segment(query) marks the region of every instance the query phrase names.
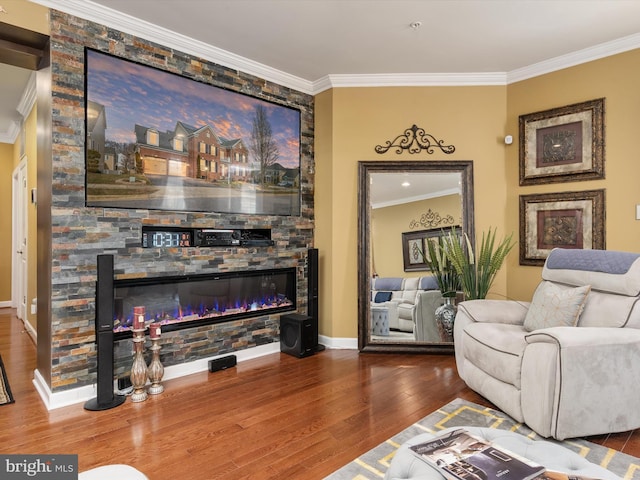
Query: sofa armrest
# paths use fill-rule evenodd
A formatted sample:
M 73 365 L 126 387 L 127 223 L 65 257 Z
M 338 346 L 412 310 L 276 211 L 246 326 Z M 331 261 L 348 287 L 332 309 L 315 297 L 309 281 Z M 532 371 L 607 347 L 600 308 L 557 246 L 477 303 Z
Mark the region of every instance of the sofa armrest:
M 529 306 L 529 302 L 522 302 L 510 300 L 479 299 L 460 302 L 457 307 L 457 312 L 454 323 L 454 332 L 453 332 L 456 363 L 458 374 L 465 380 L 464 363 L 464 330 L 469 325 L 476 322 L 509 324 L 512 325 L 523 325 Z
M 405 304 L 413 305 L 414 303 L 402 298 L 393 298 L 389 301 L 398 305 Z
M 441 336 L 435 320 L 435 312 L 437 308 L 443 304 L 444 300 L 439 290 L 420 291 L 417 296 L 417 304 L 414 312 L 415 334 L 416 340 L 422 342 L 438 342 L 446 341 Z
M 640 329 L 629 328 L 599 327 L 575 327 L 563 326 L 561 327 L 553 327 L 536 330 L 526 335 L 525 338 L 528 344 L 539 343 L 556 343 L 560 349 L 568 349 L 575 348 L 580 349 L 605 347 L 608 345 L 640 345 Z
M 592 435 L 609 432 L 618 432 L 640 427 L 640 410 L 634 407 L 637 401 L 637 387 L 640 383 L 640 330 L 630 328 L 582 327 L 555 327 L 537 330 L 525 336 L 527 344 L 523 355 L 521 378 L 521 400 L 523 415 L 526 423 L 543 436 L 551 436 L 560 440 L 572 436 Z
M 465 316 L 470 320 L 476 322 L 501 323 L 516 325 L 523 325 L 530 303 L 511 300 L 492 300 L 482 299 L 464 301 L 458 304 L 458 316 Z

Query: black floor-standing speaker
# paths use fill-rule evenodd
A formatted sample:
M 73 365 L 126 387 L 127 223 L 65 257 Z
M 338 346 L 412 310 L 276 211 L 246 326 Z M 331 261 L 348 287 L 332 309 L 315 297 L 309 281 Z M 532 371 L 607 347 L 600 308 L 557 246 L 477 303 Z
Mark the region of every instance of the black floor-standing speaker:
M 114 377 L 113 373 L 114 353 L 113 321 L 114 315 L 113 282 L 114 272 L 112 255 L 97 255 L 97 270 L 95 320 L 97 351 L 97 397 L 86 402 L 83 408 L 93 411 L 100 411 L 116 407 L 124 403 L 126 397 L 114 394 Z
M 325 347 L 318 343 L 319 305 L 319 279 L 318 275 L 319 269 L 319 254 L 317 248 L 310 248 L 308 251 L 307 261 L 308 273 L 308 300 L 307 315 L 312 318 L 313 325 L 314 347 L 315 351 L 321 351 L 325 349 Z

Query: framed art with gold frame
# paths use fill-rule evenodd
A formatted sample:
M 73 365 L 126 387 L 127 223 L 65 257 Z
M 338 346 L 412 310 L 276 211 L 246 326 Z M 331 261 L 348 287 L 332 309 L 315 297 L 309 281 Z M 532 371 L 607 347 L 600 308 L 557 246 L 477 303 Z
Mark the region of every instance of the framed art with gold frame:
M 605 249 L 605 189 L 574 192 L 520 195 L 520 265 L 543 265 L 552 248 L 595 249 Z
M 519 116 L 519 131 L 520 139 L 519 160 L 520 185 L 533 185 L 537 184 L 600 179 L 605 177 L 604 164 L 604 123 L 605 99 L 601 98 L 580 103 Z

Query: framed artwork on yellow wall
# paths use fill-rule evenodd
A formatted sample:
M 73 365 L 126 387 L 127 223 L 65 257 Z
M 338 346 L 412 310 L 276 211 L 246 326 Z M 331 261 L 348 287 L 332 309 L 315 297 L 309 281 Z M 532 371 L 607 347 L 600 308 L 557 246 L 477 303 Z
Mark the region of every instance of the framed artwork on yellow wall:
M 584 191 L 542 194 L 520 195 L 520 265 L 543 265 L 552 248 L 587 249 L 605 249 L 605 189 Z
M 520 185 L 603 179 L 605 175 L 604 166 L 605 147 L 604 134 L 604 121 L 605 99 L 601 98 L 580 103 L 519 116 L 519 133 L 520 139 L 519 158 Z

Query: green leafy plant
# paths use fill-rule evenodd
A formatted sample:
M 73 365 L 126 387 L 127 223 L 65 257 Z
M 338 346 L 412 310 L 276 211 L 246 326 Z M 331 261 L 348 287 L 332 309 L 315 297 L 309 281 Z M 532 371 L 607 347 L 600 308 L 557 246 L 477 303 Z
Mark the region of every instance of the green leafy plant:
M 455 297 L 457 291 L 461 291 L 461 285 L 460 278 L 453 266 L 446 251 L 446 243 L 445 245 L 444 235 L 437 237 L 437 241 L 427 240 L 427 255 L 421 251 L 424 263 L 429 267 L 435 278 L 439 289 L 444 297 Z
M 483 232 L 480 248 L 475 254 L 466 232 L 462 238 L 452 230 L 442 237 L 444 245 L 443 249 L 456 272 L 459 277 L 463 292 L 466 300 L 486 298 L 492 284 L 506 257 L 516 243 L 512 241 L 513 234 L 503 238 L 500 242 L 496 244 L 496 231 L 490 228 L 487 233 Z

